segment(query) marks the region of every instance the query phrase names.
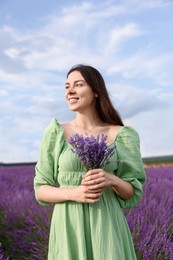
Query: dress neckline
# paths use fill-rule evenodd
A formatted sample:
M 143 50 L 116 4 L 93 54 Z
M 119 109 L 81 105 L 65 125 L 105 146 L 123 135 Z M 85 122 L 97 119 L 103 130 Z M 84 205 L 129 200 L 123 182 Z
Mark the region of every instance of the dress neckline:
M 112 146 L 116 141 L 118 138 L 121 132 L 125 127 L 126 126 L 121 126 L 118 132 L 117 133 L 117 134 L 112 142 L 108 144 L 108 147 Z M 64 136 L 64 129 L 61 124 L 58 123 L 59 126 L 63 133 L 63 138 L 64 142 L 65 142 L 70 145 L 70 144 L 66 138 Z M 74 135 L 76 134 L 75 132 Z

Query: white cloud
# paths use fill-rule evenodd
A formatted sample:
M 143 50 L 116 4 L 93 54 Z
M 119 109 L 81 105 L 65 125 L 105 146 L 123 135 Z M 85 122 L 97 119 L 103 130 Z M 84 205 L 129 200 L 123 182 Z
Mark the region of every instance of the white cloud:
M 52 14 L 42 17 L 42 24 L 36 28 L 21 28 L 10 25 L 0 27 L 0 87 L 0 112 L 3 137 L 0 144 L 3 149 L 0 155 L 0 160 L 7 161 L 9 157 L 14 161 L 34 161 L 38 154 L 39 143 L 44 129 L 52 117 L 56 117 L 61 122 L 67 121 L 75 115 L 68 110 L 64 97 L 64 84 L 66 72 L 71 66 L 77 63 L 88 63 L 98 68 L 110 82 L 109 89 L 115 104 L 119 109 L 126 121 L 135 126 L 141 134 L 144 154 L 158 152 L 161 147 L 155 140 L 152 146 L 149 140 L 153 139 L 155 130 L 166 144 L 171 135 L 169 131 L 165 130 L 166 137 L 162 134 L 161 130 L 157 131 L 156 125 L 159 125 L 159 115 L 166 115 L 163 121 L 166 125 L 170 119 L 168 115 L 172 102 L 172 93 L 168 86 L 172 86 L 172 73 L 173 49 L 162 49 L 158 42 L 157 47 L 153 40 L 151 28 L 144 28 L 140 19 L 136 17 L 142 14 L 143 10 L 166 7 L 172 5 L 171 1 L 152 0 L 148 1 L 124 1 L 120 2 L 110 1 L 91 2 L 82 2 L 78 5 L 71 3 L 66 6 L 62 6 Z M 171 151 L 170 144 L 167 149 L 162 147 L 162 152 Z
M 148 112 L 146 117 L 139 115 L 132 119 L 127 120 L 127 124 L 129 124 L 133 126 L 138 132 L 140 136 L 141 144 L 141 148 L 142 156 L 145 157 L 153 156 L 172 155 L 173 153 L 173 148 L 171 139 L 173 126 L 173 122 L 169 119 L 173 117 L 173 106 L 166 109 L 161 107 L 157 110 Z
M 173 4 L 172 0 L 140 0 L 142 1 L 134 0 L 125 0 L 123 1 L 125 5 L 128 10 L 132 10 L 134 12 L 135 10 L 135 12 L 139 10 L 152 9 L 163 8 L 173 6 Z M 132 8 L 129 8 L 130 7 Z
M 8 91 L 4 90 L 5 89 L 0 89 L 0 97 L 3 96 L 3 97 L 8 95 Z
M 155 54 L 152 49 L 145 48 L 141 50 L 139 50 L 135 53 L 134 53 L 129 57 L 125 57 L 125 60 L 118 56 L 117 64 L 112 64 L 108 69 L 108 73 L 119 73 L 124 77 L 128 79 L 133 78 L 138 78 L 136 77 L 143 78 L 148 77 L 158 84 L 163 85 L 169 85 L 173 83 L 172 80 L 170 83 L 169 74 L 170 67 L 172 67 L 173 65 L 173 53 Z
M 163 66 L 169 66 L 172 60 L 172 53 L 153 54 L 153 47 L 143 47 L 134 51 L 131 56 L 124 58 L 116 53 L 123 50 L 124 43 L 128 42 L 129 39 L 141 36 L 144 32 L 137 23 L 113 23 L 111 18 L 115 16 L 116 11 L 114 9 L 120 10 L 116 5 L 112 7 L 109 3 L 100 7 L 105 7 L 104 12 L 104 16 L 101 11 L 96 15 L 95 5 L 90 3 L 82 3 L 81 5 L 68 7 L 68 11 L 65 7 L 62 11 L 47 18 L 46 23 L 42 28 L 35 30 L 23 32 L 9 27 L 4 27 L 3 34 L 7 33 L 8 37 L 12 38 L 12 46 L 7 43 L 3 53 L 3 65 L 7 64 L 6 68 L 8 68 L 9 72 L 17 73 L 27 69 L 32 70 L 44 71 L 57 70 L 65 70 L 75 63 L 83 62 L 86 63 L 89 59 L 91 64 L 100 64 L 110 72 L 119 73 L 124 77 L 146 76 L 156 78 L 159 76 L 159 81 L 166 82 L 167 75 L 163 69 Z M 91 21 L 92 27 L 87 26 Z M 158 0 L 158 5 L 162 4 Z M 92 41 L 95 41 L 94 46 Z M 83 25 L 82 31 L 81 24 Z M 94 24 L 92 21 L 94 18 Z
M 159 111 L 162 106 L 163 111 L 164 109 L 168 109 L 172 104 L 173 93 L 171 96 L 170 93 L 167 94 L 162 91 L 162 89 L 145 91 L 147 90 L 146 89 L 150 89 L 147 85 L 145 89 L 140 89 L 139 87 L 132 86 L 125 84 L 119 84 L 121 83 L 116 84 L 112 83 L 108 87 L 111 98 L 112 96 L 112 101 L 121 113 L 124 119 L 126 120 L 130 118 L 136 117 L 138 115 L 142 113 L 147 115 L 148 112 L 155 111 Z

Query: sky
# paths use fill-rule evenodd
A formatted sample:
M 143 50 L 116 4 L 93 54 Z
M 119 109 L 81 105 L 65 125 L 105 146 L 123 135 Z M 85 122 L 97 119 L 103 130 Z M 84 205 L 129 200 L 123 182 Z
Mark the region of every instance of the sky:
M 44 130 L 54 117 L 61 123 L 68 121 L 75 117 L 75 113 L 69 111 L 64 97 L 66 74 L 73 65 L 80 63 L 91 65 L 100 71 L 105 80 L 112 102 L 121 115 L 125 124 L 131 126 L 139 133 L 142 157 L 173 155 L 173 25 L 173 0 L 125 0 L 75 1 L 65 0 L 61 1 L 55 0 L 32 0 L 28 1 L 18 0 L 0 0 L 0 162 L 10 163 L 15 162 L 34 162 L 38 160 L 40 145 Z

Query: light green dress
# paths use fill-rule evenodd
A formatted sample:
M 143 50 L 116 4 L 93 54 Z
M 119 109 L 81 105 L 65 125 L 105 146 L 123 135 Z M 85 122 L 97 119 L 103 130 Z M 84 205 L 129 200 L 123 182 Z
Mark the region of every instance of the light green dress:
M 117 196 L 112 188 L 105 188 L 102 196 L 98 202 L 94 204 L 80 203 L 71 201 L 67 202 L 56 203 L 54 208 L 51 225 L 49 241 L 49 245 L 48 260 L 134 260 L 136 257 L 130 231 L 123 213 L 122 208 L 134 207 L 140 200 L 142 193 L 142 187 L 145 181 L 145 174 L 139 148 L 139 137 L 135 130 L 130 127 L 124 126 L 120 130 L 115 140 L 110 146 L 116 145 L 116 153 L 111 159 L 111 163 L 107 166 L 105 170 L 110 173 L 114 174 L 127 181 L 133 185 L 135 192 L 134 196 L 128 200 L 124 200 Z M 70 145 L 64 138 L 63 128 L 59 124 L 56 119 L 53 119 L 45 131 L 41 145 L 40 158 L 36 166 L 36 174 L 34 180 L 34 187 L 36 191 L 40 185 L 47 184 L 57 187 L 57 182 L 63 187 L 72 187 L 80 185 L 85 169 L 81 161 L 75 155 L 72 151 Z M 49 203 L 42 201 L 38 202 L 44 205 L 48 205 Z

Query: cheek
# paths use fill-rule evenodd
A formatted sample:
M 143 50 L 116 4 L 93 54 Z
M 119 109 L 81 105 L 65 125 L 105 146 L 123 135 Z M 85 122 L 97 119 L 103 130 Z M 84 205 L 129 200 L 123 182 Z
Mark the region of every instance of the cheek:
M 66 100 L 67 100 L 67 93 L 66 91 L 64 95 Z
M 90 93 L 89 98 L 92 103 L 95 101 L 95 95 L 92 93 Z

